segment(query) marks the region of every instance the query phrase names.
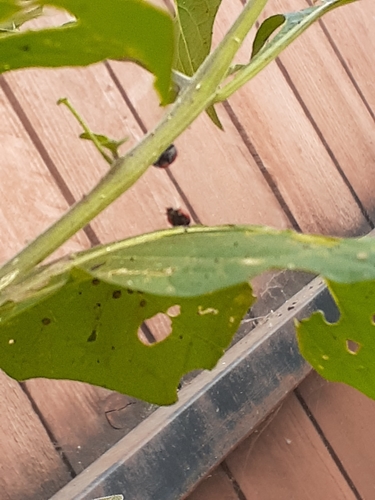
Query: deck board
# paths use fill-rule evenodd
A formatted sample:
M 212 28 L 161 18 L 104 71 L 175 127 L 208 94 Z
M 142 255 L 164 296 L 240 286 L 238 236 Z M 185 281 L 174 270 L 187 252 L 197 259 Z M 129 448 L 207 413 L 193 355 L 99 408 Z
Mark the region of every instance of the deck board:
M 375 495 L 375 486 L 374 482 L 375 466 L 374 456 L 375 442 L 375 434 L 373 430 L 373 424 L 375 416 L 375 402 L 357 391 L 342 384 L 330 383 L 320 378 L 317 374 L 313 374 L 300 386 L 299 390 L 310 411 L 338 458 L 341 464 L 363 499 L 372 499 Z
M 61 249 L 59 254 L 86 248 L 97 241 L 106 242 L 166 227 L 165 207 L 174 205 L 190 210 L 196 222 L 207 224 L 236 223 L 264 224 L 280 228 L 295 226 L 303 231 L 340 235 L 365 234 L 371 226 L 360 204 L 375 218 L 375 204 L 371 193 L 374 179 L 374 85 L 372 75 L 375 39 L 372 26 L 374 6 L 367 0 L 329 15 L 323 22 L 333 40 L 317 25 L 266 70 L 217 110 L 226 130 L 224 134 L 203 115 L 175 142 L 180 156 L 169 172 L 153 168 L 130 190 L 91 223 L 92 232 L 80 233 Z M 80 199 L 109 168 L 88 142 L 77 139 L 81 129 L 65 108 L 56 106 L 57 98 L 68 96 L 95 131 L 119 138 L 129 136 L 124 151 L 138 141 L 157 122 L 163 111 L 157 104 L 150 75 L 132 64 L 112 62 L 83 69 L 32 70 L 9 73 L 0 81 L 7 94 L 0 97 L 3 120 L 0 127 L 3 144 L 0 219 L 6 244 L 0 249 L 0 258 L 3 262 L 60 215 L 75 200 Z M 63 454 L 72 471 L 79 473 L 127 432 L 134 415 L 118 414 L 119 427 L 107 419 L 107 409 L 120 408 L 127 397 L 76 382 L 33 380 L 21 387 L 0 373 L 1 449 L 7 451 L 0 460 L 0 484 L 5 498 L 45 499 L 71 478 L 59 452 Z M 294 394 L 290 396 L 274 419 L 261 433 L 253 435 L 228 457 L 223 468 L 219 468 L 190 495 L 189 500 L 313 499 L 317 498 L 352 499 L 356 497 Z M 373 439 L 368 436 L 375 404 L 344 387 L 320 382 L 313 378 L 301 386 L 301 395 L 364 498 L 373 497 Z M 241 7 L 239 3 L 224 1 L 215 30 L 215 41 Z M 284 1 L 273 3 L 273 10 L 290 10 L 301 3 Z M 251 47 L 247 41 L 241 53 L 247 55 Z M 41 462 L 37 469 L 30 457 Z

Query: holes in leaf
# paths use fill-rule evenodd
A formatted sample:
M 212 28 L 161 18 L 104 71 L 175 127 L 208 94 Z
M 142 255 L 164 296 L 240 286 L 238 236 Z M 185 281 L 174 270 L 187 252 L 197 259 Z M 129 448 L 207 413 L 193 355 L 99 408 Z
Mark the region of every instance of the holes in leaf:
M 357 355 L 359 351 L 362 346 L 358 343 L 355 341 L 348 339 L 346 341 L 346 346 L 347 350 L 350 354 Z
M 181 307 L 178 305 L 174 305 L 169 308 L 166 313 L 170 318 L 178 317 L 181 313 Z
M 172 331 L 172 320 L 167 314 L 159 313 L 154 316 L 146 320 L 143 325 L 139 328 L 137 334 L 139 339 L 143 344 L 148 345 L 162 341 L 170 335 Z

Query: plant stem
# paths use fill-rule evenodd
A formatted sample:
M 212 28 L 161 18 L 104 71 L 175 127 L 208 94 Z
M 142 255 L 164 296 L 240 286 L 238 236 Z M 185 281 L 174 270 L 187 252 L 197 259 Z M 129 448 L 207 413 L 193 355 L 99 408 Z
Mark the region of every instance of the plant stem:
M 76 110 L 72 105 L 67 98 L 60 98 L 57 102 L 57 104 L 64 104 L 70 111 L 76 119 L 86 133 L 89 137 L 100 154 L 106 161 L 110 165 L 112 165 L 113 161 L 105 152 L 98 140 L 93 133 L 86 123 Z
M 15 280 L 20 281 L 25 273 L 41 262 L 78 231 L 87 224 L 111 203 L 132 186 L 147 169 L 173 141 L 177 137 L 210 105 L 214 98 L 218 86 L 226 74 L 235 54 L 249 31 L 254 24 L 268 0 L 249 0 L 239 16 L 216 49 L 210 54 L 192 78 L 190 82 L 177 98 L 174 104 L 154 130 L 150 132 L 133 148 L 123 157 L 115 161 L 112 167 L 88 195 L 78 202 L 55 223 L 0 269 L 0 291 Z
M 285 14 L 286 24 L 275 38 L 266 44 L 257 55 L 253 58 L 249 64 L 245 66 L 237 72 L 235 74 L 232 80 L 219 89 L 213 103 L 221 102 L 227 99 L 247 82 L 253 78 L 272 61 L 289 45 L 307 29 L 312 24 L 326 13 L 340 6 L 357 1 L 355 0 L 327 0 L 320 5 L 305 9 L 299 12 L 289 14 Z M 307 13 L 297 21 L 293 20 L 293 15 L 299 16 L 303 13 Z

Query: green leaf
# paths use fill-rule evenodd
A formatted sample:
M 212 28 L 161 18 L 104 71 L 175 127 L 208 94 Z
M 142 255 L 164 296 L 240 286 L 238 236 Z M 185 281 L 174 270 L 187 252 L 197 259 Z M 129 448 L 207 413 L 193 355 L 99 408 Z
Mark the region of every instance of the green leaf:
M 375 327 L 374 323 L 375 305 L 375 281 L 369 281 L 351 284 L 336 283 L 329 280 L 328 285 L 340 310 L 340 320 L 334 324 L 327 324 L 321 312 L 314 313 L 310 318 L 301 322 L 297 328 L 298 339 L 301 353 L 314 368 L 319 373 L 325 378 L 332 381 L 340 381 L 354 387 L 375 400 L 375 366 L 374 362 L 375 342 Z
M 13 0 L 0 0 L 0 22 L 3 23 L 3 22 L 15 17 L 23 10 L 21 5 Z
M 280 31 L 267 43 L 265 43 L 267 35 L 272 28 L 276 30 L 271 19 L 271 25 L 266 24 L 256 42 L 255 50 L 249 63 L 248 64 L 231 68 L 228 74 L 234 74 L 233 78 L 219 89 L 215 98 L 215 103 L 220 102 L 230 97 L 233 93 L 247 82 L 253 78 L 272 61 L 288 46 L 310 26 L 328 12 L 347 4 L 352 3 L 358 0 L 325 0 L 313 6 L 299 11 L 276 16 L 276 21 L 284 18 L 285 20 Z
M 274 31 L 278 28 L 285 22 L 286 18 L 284 15 L 278 14 L 277 15 L 271 16 L 264 21 L 259 28 L 254 39 L 253 44 L 252 50 L 251 59 L 258 53 L 265 44 Z
M 89 273 L 73 268 L 58 279 L 52 279 L 47 287 L 20 302 L 7 302 L 1 309 L 0 350 L 0 367 L 17 380 L 41 377 L 78 380 L 98 385 L 158 404 L 170 404 L 176 401 L 177 395 L 176 388 L 182 376 L 189 371 L 202 368 L 211 369 L 222 355 L 253 299 L 250 287 L 245 283 L 200 297 L 179 298 L 158 296 L 123 287 L 95 278 Z M 161 312 L 168 317 L 168 310 L 174 306 L 180 307 L 180 314 L 171 313 L 172 333 L 163 341 L 147 347 L 137 337 L 137 331 L 143 322 Z
M 117 140 L 109 138 L 107 136 L 99 134 L 92 134 L 96 139 L 99 143 L 100 145 L 109 150 L 112 154 L 114 158 L 118 158 L 118 148 L 128 140 L 128 138 L 126 137 L 122 139 L 117 141 Z M 91 142 L 91 138 L 89 134 L 85 132 L 79 135 L 79 137 L 83 139 L 90 140 Z
M 60 27 L 19 33 L 13 33 L 0 37 L 0 53 L 1 57 L 0 72 L 21 68 L 34 67 L 85 66 L 106 59 L 124 59 L 136 62 L 150 71 L 156 76 L 156 87 L 162 98 L 163 103 L 169 103 L 174 44 L 174 33 L 173 22 L 167 13 L 141 0 L 80 0 L 41 0 L 32 5 L 37 6 L 48 5 L 63 9 L 74 15 L 76 20 Z M 17 5 L 15 0 L 5 5 Z
M 0 367 L 20 381 L 31 377 L 70 378 L 104 386 L 158 404 L 172 403 L 176 397 L 176 387 L 182 375 L 190 370 L 213 367 L 234 334 L 242 317 L 253 300 L 248 280 L 268 269 L 298 269 L 321 274 L 334 281 L 348 282 L 375 280 L 375 239 L 343 239 L 308 235 L 253 226 L 224 226 L 211 228 L 196 226 L 191 228 L 178 228 L 147 234 L 80 253 L 35 270 L 21 282 L 7 287 L 1 295 L 0 318 Z M 142 322 L 160 313 L 168 315 L 168 310 L 177 304 L 181 314 L 171 317 L 172 334 L 163 341 L 150 347 L 144 345 L 137 339 L 137 331 Z
M 212 34 L 215 17 L 222 0 L 209 0 L 205 1 L 199 0 L 176 0 L 176 4 L 177 10 L 176 14 L 177 48 L 177 54 L 176 69 L 189 76 L 192 76 L 202 63 L 210 52 L 212 40 Z
M 38 17 L 42 15 L 43 11 L 41 5 L 34 8 L 32 4 L 29 9 L 27 8 L 16 10 L 10 10 L 5 14 L 4 18 L 8 20 L 7 22 L 3 23 L 0 22 L 0 32 L 13 32 L 17 31 L 20 26 L 26 22 Z M 10 0 L 12 4 L 14 2 Z M 9 22 L 9 17 L 11 19 Z M 1 2 L 0 7 L 1 9 Z M 1 22 L 1 15 L 0 20 Z
M 213 26 L 214 22 L 221 0 L 176 0 L 176 5 L 177 9 L 176 16 L 177 60 L 174 68 L 188 76 L 192 76 L 209 54 L 211 49 Z M 222 125 L 213 106 L 207 109 L 207 113 L 215 125 L 222 129 Z

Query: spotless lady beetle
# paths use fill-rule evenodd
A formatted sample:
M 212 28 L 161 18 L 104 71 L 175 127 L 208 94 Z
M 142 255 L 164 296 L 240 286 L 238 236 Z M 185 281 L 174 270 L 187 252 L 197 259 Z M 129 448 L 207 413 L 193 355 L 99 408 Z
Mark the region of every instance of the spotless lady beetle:
M 157 160 L 157 161 L 153 163 L 153 166 L 160 168 L 166 168 L 172 163 L 173 163 L 177 156 L 177 150 L 176 148 L 172 143 L 160 156 Z
M 169 223 L 174 227 L 179 226 L 189 226 L 191 220 L 189 215 L 180 209 L 167 208 L 166 212 Z

